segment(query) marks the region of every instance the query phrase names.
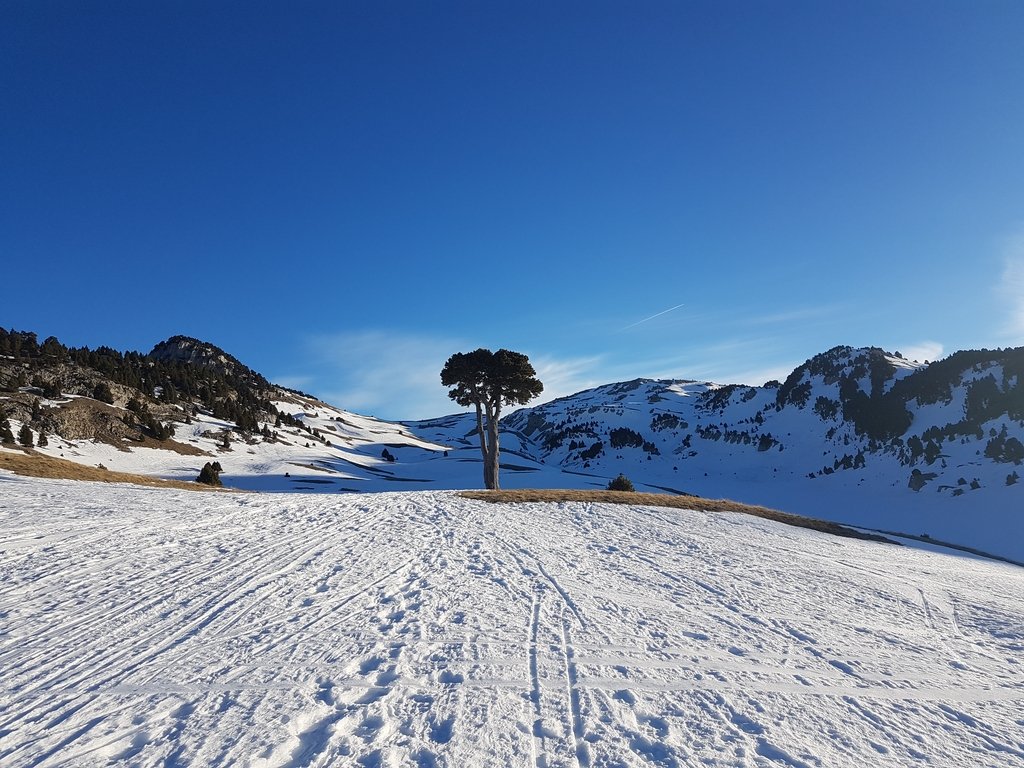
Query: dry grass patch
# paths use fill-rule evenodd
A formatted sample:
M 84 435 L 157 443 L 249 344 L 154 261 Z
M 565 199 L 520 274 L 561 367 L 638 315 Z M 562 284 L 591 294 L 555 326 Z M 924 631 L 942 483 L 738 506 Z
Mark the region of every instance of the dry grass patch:
M 468 491 L 459 492 L 462 497 L 495 503 L 576 502 L 605 503 L 665 507 L 707 512 L 734 512 L 767 519 L 793 526 L 800 527 L 845 537 L 890 543 L 897 543 L 883 536 L 867 533 L 831 522 L 724 499 L 709 499 L 688 495 L 675 496 L 663 494 L 599 490 L 556 490 L 530 489 L 526 490 Z
M 184 456 L 210 456 L 214 455 L 207 451 L 186 443 L 179 442 L 171 438 L 160 441 L 148 436 L 143 436 L 143 440 L 135 441 L 128 443 L 110 443 L 122 450 L 126 448 L 130 449 L 139 448 L 154 449 L 171 451 Z
M 48 456 L 31 451 L 24 452 L 0 451 L 0 469 L 7 470 L 19 475 L 39 478 L 80 480 L 110 483 L 125 483 L 162 488 L 172 488 L 199 491 L 221 490 L 196 483 L 173 480 L 168 480 L 142 475 L 118 472 L 85 465 L 59 458 Z
M 289 462 L 291 465 L 320 472 L 326 473 L 337 474 L 336 470 L 329 468 L 307 463 Z

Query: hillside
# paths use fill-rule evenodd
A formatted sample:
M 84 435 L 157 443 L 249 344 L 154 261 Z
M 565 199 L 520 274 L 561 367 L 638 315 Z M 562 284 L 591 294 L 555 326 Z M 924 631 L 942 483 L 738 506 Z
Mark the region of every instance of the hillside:
M 1023 485 L 1017 482 L 1024 459 L 1024 349 L 961 352 L 927 366 L 872 348 L 838 347 L 809 360 L 783 381 L 751 387 L 678 380 L 639 379 L 607 385 L 506 415 L 502 435 L 502 486 L 510 488 L 600 488 L 622 471 L 642 490 L 728 498 L 868 527 L 930 536 L 1024 561 Z M 0 403 L 16 436 L 23 424 L 50 437 L 40 453 L 119 471 L 192 481 L 206 461 L 219 461 L 226 485 L 249 490 L 343 492 L 479 487 L 482 467 L 471 417 L 460 414 L 418 422 L 390 423 L 350 412 L 272 383 L 217 346 L 187 337 L 172 337 L 147 354 L 66 349 L 55 338 L 38 343 L 33 334 L 0 332 Z
M 6 478 L 0 502 L 0 670 L 0 763 L 6 766 L 436 766 L 759 766 L 900 767 L 1024 766 L 1021 732 L 1024 571 L 1011 566 L 832 536 L 744 516 L 584 503 L 495 505 L 436 492 L 339 496 L 210 494 Z
M 601 387 L 509 415 L 503 425 L 530 458 L 564 470 L 610 477 L 622 472 L 651 489 L 680 490 L 712 497 L 724 496 L 878 528 L 923 533 L 1024 556 L 1024 492 L 1017 483 L 1024 454 L 1024 349 L 959 353 L 931 365 L 913 363 L 879 350 L 839 347 L 809 360 L 780 384 L 774 381 L 762 387 L 724 386 L 704 382 L 636 380 Z M 436 429 L 424 432 L 440 439 Z

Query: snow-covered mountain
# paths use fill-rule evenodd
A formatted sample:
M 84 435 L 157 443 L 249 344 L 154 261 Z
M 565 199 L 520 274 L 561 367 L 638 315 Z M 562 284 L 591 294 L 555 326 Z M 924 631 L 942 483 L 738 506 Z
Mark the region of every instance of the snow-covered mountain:
M 566 468 L 607 473 L 621 471 L 675 478 L 684 486 L 707 474 L 756 473 L 762 475 L 815 479 L 841 472 L 857 472 L 860 479 L 877 469 L 891 476 L 894 484 L 955 497 L 983 487 L 1014 484 L 1016 468 L 1024 458 L 1024 388 L 1018 384 L 1024 369 L 1024 349 L 1003 352 L 961 353 L 934 365 L 915 364 L 877 349 L 838 347 L 805 362 L 783 382 L 754 387 L 682 381 L 637 380 L 603 386 L 534 408 L 521 409 L 505 419 L 505 428 L 533 448 L 534 458 Z
M 539 406 L 521 409 L 504 418 L 504 444 L 513 447 L 516 464 L 530 459 L 578 478 L 572 485 L 597 485 L 622 472 L 645 490 L 692 493 L 772 505 L 808 515 L 949 539 L 1024 559 L 1024 485 L 1017 483 L 1024 454 L 1024 349 L 960 352 L 933 364 L 919 364 L 874 348 L 838 347 L 804 362 L 784 382 L 752 387 L 679 380 L 640 379 L 601 386 Z M 453 417 L 408 425 L 435 442 L 473 445 L 471 418 Z
M 731 498 L 863 526 L 931 536 L 1024 561 L 1024 484 L 1016 483 L 1024 455 L 1024 349 L 959 352 L 937 363 L 919 364 L 874 348 L 838 347 L 809 360 L 783 381 L 752 387 L 689 381 L 640 379 L 607 385 L 505 416 L 502 435 L 502 485 L 509 488 L 542 487 L 595 488 L 622 472 L 640 489 Z M 352 413 L 305 394 L 275 386 L 220 348 L 188 337 L 174 337 L 145 355 L 63 349 L 55 340 L 14 348 L 10 334 L 0 339 L 0 402 L 16 435 L 23 423 L 50 436 L 41 453 L 111 469 L 192 481 L 206 461 L 220 461 L 226 485 L 255 490 L 341 492 L 479 487 L 482 471 L 472 416 L 460 414 L 418 422 L 391 423 Z
M 1024 767 L 1023 569 L 1005 564 L 823 534 L 743 515 L 589 503 L 496 505 L 439 492 L 334 495 L 216 494 L 0 476 L 0 763 L 6 768 L 220 766 L 348 768 L 631 768 L 701 766 L 712 768 L 904 768 Z
M 578 502 L 495 505 L 439 490 L 479 486 L 482 470 L 471 416 L 454 415 L 422 422 L 390 423 L 355 414 L 270 382 L 211 344 L 171 339 L 156 356 L 75 349 L 0 336 L 0 405 L 13 433 L 47 438 L 26 456 L 16 445 L 0 445 L 0 760 L 3 766 L 182 765 L 441 767 L 634 768 L 645 766 L 1024 766 L 1021 569 L 918 541 L 911 547 L 843 538 L 743 515 L 686 509 Z M 874 349 L 837 348 L 808 361 L 783 382 L 748 388 L 687 381 L 636 380 L 601 387 L 508 415 L 502 434 L 503 486 L 595 488 L 622 471 L 642 489 L 731 497 L 863 526 L 921 533 L 1024 561 L 1020 483 L 1010 482 L 1020 461 L 1022 350 L 961 353 L 926 367 Z M 281 493 L 205 493 L 13 476 L 6 459 L 44 463 L 40 456 L 160 477 L 193 480 L 205 462 L 218 461 L 228 486 Z

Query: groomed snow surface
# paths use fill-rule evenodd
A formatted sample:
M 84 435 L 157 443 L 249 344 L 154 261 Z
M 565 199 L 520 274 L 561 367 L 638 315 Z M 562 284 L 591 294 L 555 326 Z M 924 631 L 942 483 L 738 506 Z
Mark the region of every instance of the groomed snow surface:
M 0 474 L 0 765 L 9 766 L 526 766 L 530 768 L 640 766 L 1024 766 L 1024 569 L 992 562 L 839 538 L 734 514 L 587 504 L 490 505 L 443 492 L 319 495 L 211 494 L 26 479 Z

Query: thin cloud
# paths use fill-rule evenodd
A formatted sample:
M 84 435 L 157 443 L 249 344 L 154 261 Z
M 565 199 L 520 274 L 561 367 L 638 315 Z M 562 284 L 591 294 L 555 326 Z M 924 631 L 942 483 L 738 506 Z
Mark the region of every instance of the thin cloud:
M 281 376 L 272 376 L 273 383 L 290 389 L 301 390 L 314 382 L 313 378 L 309 376 L 297 375 L 285 375 Z
M 650 316 L 626 326 L 620 329 L 621 332 L 635 327 L 675 310 L 685 306 L 685 302 L 656 313 Z
M 844 308 L 843 305 L 831 305 L 806 307 L 749 317 L 746 322 L 751 325 L 784 324 L 798 322 L 803 322 L 814 319 L 818 319 L 834 315 Z
M 316 336 L 306 342 L 308 362 L 317 369 L 318 395 L 340 408 L 390 419 L 414 419 L 434 417 L 456 412 L 461 409 L 447 397 L 447 392 L 441 384 L 439 374 L 447 358 L 455 352 L 474 347 L 460 339 L 373 330 Z
M 305 342 L 307 365 L 318 373 L 278 378 L 283 382 L 301 381 L 309 385 L 317 395 L 334 405 L 352 411 L 394 420 L 408 420 L 433 418 L 465 410 L 447 397 L 447 390 L 441 385 L 439 373 L 450 354 L 475 348 L 481 345 L 461 339 L 375 330 L 315 336 Z M 528 353 L 544 389 L 541 397 L 528 405 L 536 405 L 611 381 L 600 376 L 603 356 L 563 357 Z
M 1005 336 L 1013 338 L 1018 343 L 1024 335 L 1024 233 L 1019 233 L 1007 240 L 1003 250 L 1004 267 L 996 292 L 1008 306 L 1008 316 L 1002 329 Z
M 914 344 L 894 347 L 894 351 L 899 351 L 905 359 L 913 361 L 923 362 L 927 361 L 931 362 L 942 358 L 944 354 L 944 347 L 941 343 L 933 341 L 924 341 Z
M 531 406 L 576 393 L 580 391 L 607 383 L 613 379 L 605 379 L 599 374 L 605 357 L 599 355 L 587 357 L 563 358 L 541 355 L 535 357 L 531 355 L 531 361 L 537 373 L 537 377 L 544 385 L 544 391 L 538 400 L 530 403 Z

